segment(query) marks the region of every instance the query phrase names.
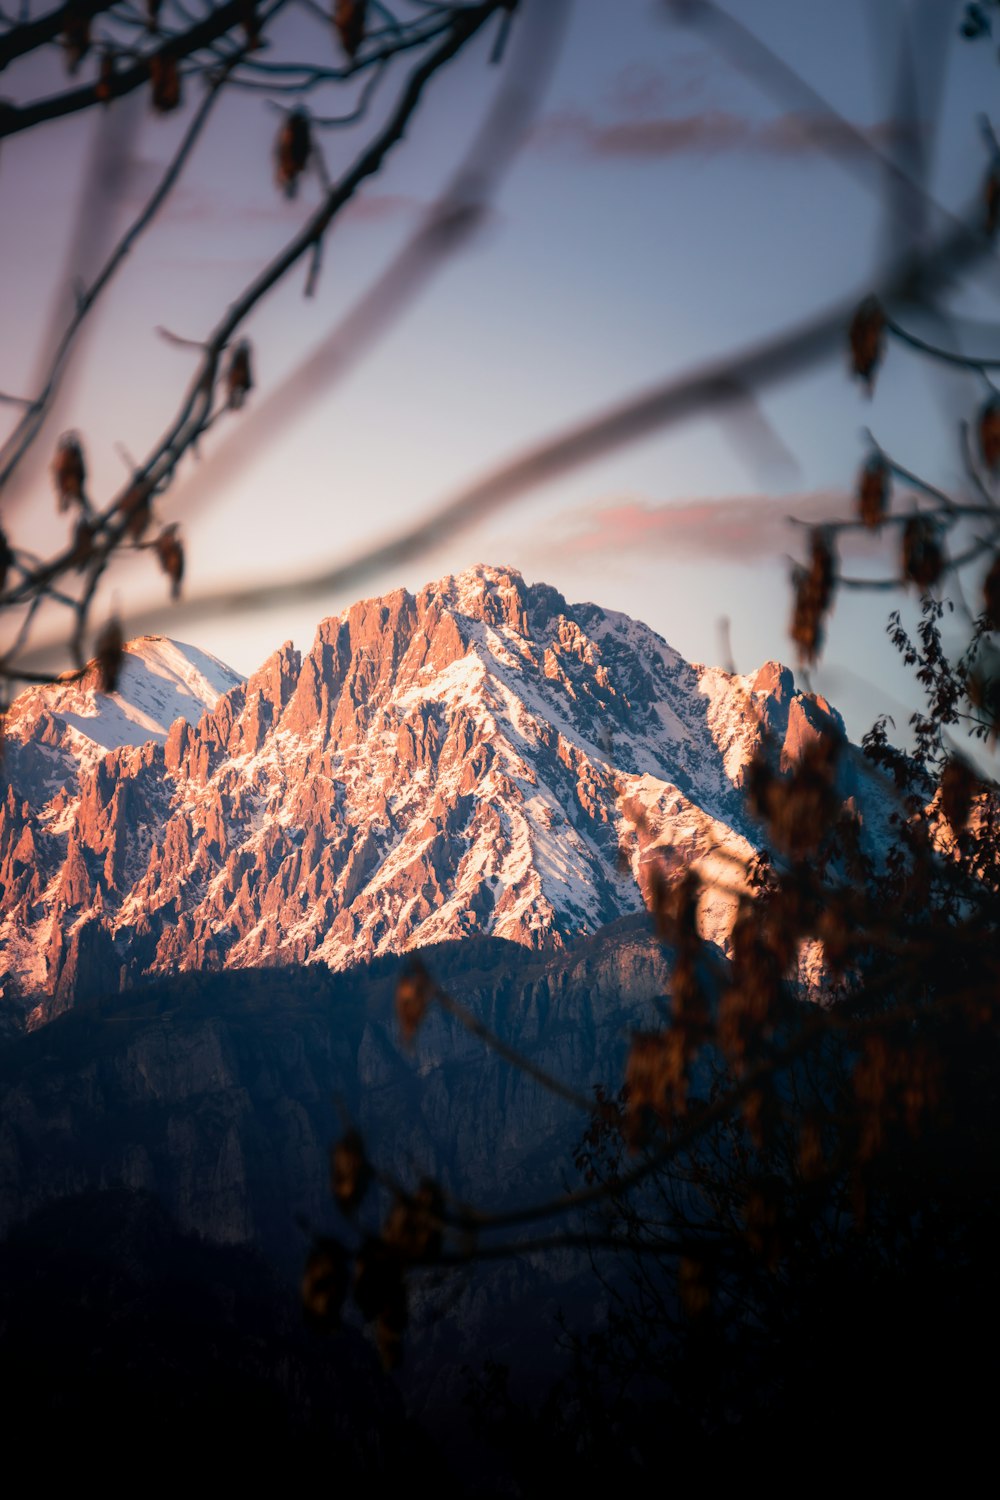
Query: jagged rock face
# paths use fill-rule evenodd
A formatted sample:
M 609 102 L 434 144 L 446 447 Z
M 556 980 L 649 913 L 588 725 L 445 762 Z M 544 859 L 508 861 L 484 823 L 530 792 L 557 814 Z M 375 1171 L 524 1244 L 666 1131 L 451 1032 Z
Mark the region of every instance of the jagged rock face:
M 287 643 L 245 683 L 201 655 L 202 716 L 187 713 L 140 736 L 134 714 L 114 745 L 96 728 L 82 749 L 79 709 L 25 694 L 10 716 L 9 792 L 0 812 L 0 967 L 36 1024 L 85 991 L 177 969 L 322 962 L 338 970 L 372 957 L 472 935 L 495 935 L 530 947 L 559 946 L 641 907 L 644 868 L 658 847 L 712 871 L 750 853 L 754 836 L 739 791 L 745 768 L 765 729 L 792 755 L 827 707 L 797 692 L 789 671 L 772 662 L 748 679 L 688 664 L 648 627 L 590 604 L 571 606 L 548 585 L 527 586 L 515 571 L 481 567 L 424 588 L 362 602 L 322 624 L 305 659 Z M 724 942 L 733 896 L 719 891 L 703 904 L 706 935 Z

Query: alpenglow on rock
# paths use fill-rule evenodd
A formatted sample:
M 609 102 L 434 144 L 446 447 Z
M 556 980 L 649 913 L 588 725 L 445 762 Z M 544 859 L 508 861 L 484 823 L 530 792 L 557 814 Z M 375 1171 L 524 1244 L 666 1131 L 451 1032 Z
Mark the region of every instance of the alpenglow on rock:
M 546 584 L 527 586 L 515 570 L 480 566 L 422 589 L 364 601 L 322 623 L 305 659 L 286 642 L 246 683 L 205 653 L 154 637 L 133 642 L 119 693 L 108 699 L 89 685 L 23 694 L 10 713 L 5 764 L 8 788 L 0 814 L 0 961 L 8 1026 L 14 1012 L 34 1026 L 82 996 L 178 969 L 318 962 L 340 969 L 372 956 L 475 934 L 493 934 L 533 947 L 558 945 L 642 907 L 645 870 L 658 851 L 732 880 L 732 856 L 748 857 L 755 837 L 738 787 L 765 725 L 791 751 L 815 730 L 828 705 L 796 690 L 789 670 L 770 662 L 751 678 L 688 664 L 647 626 L 592 604 L 571 605 Z M 724 943 L 734 898 L 720 889 L 703 904 L 706 935 Z

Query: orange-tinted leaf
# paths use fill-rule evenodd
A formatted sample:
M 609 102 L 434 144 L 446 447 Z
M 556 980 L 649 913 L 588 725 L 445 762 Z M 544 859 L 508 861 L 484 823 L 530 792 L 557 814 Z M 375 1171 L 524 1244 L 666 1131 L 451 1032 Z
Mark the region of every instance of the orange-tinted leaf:
M 940 543 L 937 527 L 926 517 L 917 515 L 908 519 L 903 531 L 902 548 L 902 570 L 905 578 L 923 590 L 931 588 L 940 578 L 944 569 L 944 556 Z
M 411 1044 L 433 998 L 435 986 L 425 967 L 417 960 L 413 960 L 398 980 L 395 1001 L 396 1016 L 405 1043 Z
M 868 297 L 860 304 L 853 317 L 849 330 L 852 370 L 865 382 L 870 394 L 873 387 L 875 374 L 883 356 L 885 335 L 885 318 L 881 306 L 875 297 Z
M 86 478 L 86 470 L 81 441 L 75 432 L 67 432 L 59 440 L 52 463 L 52 473 L 61 512 L 66 510 L 72 502 L 83 501 Z
M 71 561 L 77 571 L 82 571 L 93 554 L 96 529 L 95 525 L 88 520 L 86 516 L 81 516 L 77 523 L 74 534 Z
M 173 599 L 177 599 L 180 595 L 185 563 L 184 549 L 179 537 L 177 523 L 169 523 L 160 533 L 153 544 L 161 567 L 171 582 Z
M 363 1139 L 357 1130 L 351 1129 L 332 1147 L 330 1163 L 330 1186 L 333 1199 L 345 1213 L 353 1213 L 360 1206 L 372 1181 L 372 1170 L 366 1154 Z
M 297 191 L 299 180 L 309 161 L 312 151 L 311 127 L 308 116 L 302 109 L 296 109 L 287 116 L 278 131 L 274 147 L 276 182 L 288 198 L 293 198 Z
M 338 1241 L 323 1236 L 315 1241 L 306 1262 L 301 1285 L 301 1297 L 304 1316 L 311 1326 L 322 1332 L 329 1332 L 339 1327 L 341 1313 L 350 1283 L 349 1260 L 345 1249 Z
M 227 405 L 232 410 L 239 410 L 243 405 L 246 397 L 253 388 L 251 356 L 251 347 L 248 341 L 242 340 L 234 347 L 227 367 L 225 379 L 227 394 Z
M 367 0 L 334 0 L 333 9 L 333 24 L 345 52 L 352 61 L 356 56 L 364 37 L 366 22 Z
M 70 5 L 65 16 L 61 41 L 66 58 L 67 71 L 72 77 L 76 73 L 82 60 L 90 50 L 91 42 L 91 15 L 81 8 Z
M 890 472 L 888 466 L 880 454 L 875 453 L 867 461 L 860 472 L 857 494 L 857 512 L 864 525 L 871 529 L 879 529 L 888 511 L 890 488 Z
M 180 106 L 182 99 L 182 86 L 180 70 L 176 58 L 168 51 L 162 51 L 152 55 L 149 60 L 149 69 L 151 85 L 151 100 L 153 109 L 159 113 L 171 112 Z
M 423 1178 L 413 1196 L 398 1199 L 389 1214 L 382 1237 L 405 1261 L 432 1261 L 440 1255 L 442 1244 L 442 1220 L 445 1209 L 444 1195 L 438 1184 L 431 1179 Z
M 115 72 L 115 55 L 113 49 L 109 47 L 102 49 L 98 79 L 95 89 L 98 100 L 105 106 L 109 104 L 112 96 L 111 88 Z

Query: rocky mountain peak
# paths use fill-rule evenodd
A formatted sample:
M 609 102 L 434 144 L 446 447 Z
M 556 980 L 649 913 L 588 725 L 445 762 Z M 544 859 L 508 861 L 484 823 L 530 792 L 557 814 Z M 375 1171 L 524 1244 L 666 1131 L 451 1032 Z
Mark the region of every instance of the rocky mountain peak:
M 18 699 L 11 797 L 0 811 L 1 962 L 11 991 L 37 1020 L 85 989 L 181 968 L 320 962 L 338 970 L 374 956 L 476 934 L 556 947 L 641 908 L 646 863 L 662 851 L 710 870 L 751 852 L 755 836 L 739 793 L 744 769 L 764 732 L 791 751 L 829 707 L 797 691 L 789 669 L 770 662 L 749 678 L 687 663 L 647 626 L 593 604 L 571 605 L 548 584 L 528 585 L 513 568 L 479 566 L 428 585 L 415 596 L 403 590 L 360 602 L 322 623 L 303 657 L 287 642 L 244 682 L 212 657 L 155 637 L 134 643 L 114 702 L 81 687 Z M 706 933 L 724 943 L 732 913 L 731 880 L 703 904 Z

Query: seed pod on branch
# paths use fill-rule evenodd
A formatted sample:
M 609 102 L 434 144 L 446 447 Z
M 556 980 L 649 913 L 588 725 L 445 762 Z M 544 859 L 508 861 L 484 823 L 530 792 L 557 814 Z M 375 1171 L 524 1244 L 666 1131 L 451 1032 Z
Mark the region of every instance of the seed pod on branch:
M 837 775 L 843 740 L 832 719 L 828 728 L 806 744 L 798 759 L 786 774 L 778 774 L 771 765 L 765 749 L 756 752 L 748 768 L 745 783 L 750 810 L 765 823 L 769 837 L 776 848 L 797 863 L 806 859 L 816 851 L 837 820 L 842 804 L 837 788 Z
M 125 534 L 134 542 L 140 541 L 152 521 L 152 485 L 147 477 L 137 475 L 130 487 L 119 501 L 117 508 L 126 518 Z
M 881 525 L 888 511 L 890 491 L 890 470 L 882 456 L 876 452 L 867 461 L 860 471 L 857 493 L 857 513 L 864 525 L 870 529 L 877 530 Z
M 884 354 L 885 330 L 885 317 L 878 299 L 871 295 L 861 303 L 854 314 L 849 331 L 852 371 L 866 383 L 869 395 L 873 391 L 875 374 Z
M 155 112 L 164 113 L 171 112 L 180 106 L 182 99 L 182 89 L 181 76 L 177 60 L 168 50 L 152 54 L 149 60 L 149 69 L 151 85 L 151 103 Z
M 312 151 L 311 128 L 308 115 L 302 109 L 296 109 L 287 116 L 278 131 L 274 147 L 276 180 L 278 185 L 290 199 L 295 197 L 299 180 L 309 161 Z
M 66 511 L 72 502 L 82 503 L 84 498 L 84 488 L 86 480 L 86 471 L 82 447 L 78 435 L 74 432 L 67 432 L 59 439 L 52 463 L 52 473 L 60 511 Z
M 836 561 L 828 536 L 822 528 L 815 528 L 811 535 L 810 559 L 808 568 L 799 568 L 793 578 L 795 592 L 790 630 L 791 637 L 798 647 L 802 661 L 808 663 L 816 660 L 822 648 L 825 631 L 825 617 L 832 604 L 836 575 Z
M 251 356 L 251 346 L 247 340 L 241 340 L 233 348 L 226 371 L 225 380 L 227 395 L 227 404 L 230 410 L 239 410 L 243 405 L 246 397 L 253 388 Z
M 93 555 L 96 526 L 85 516 L 81 516 L 77 523 L 74 534 L 72 551 L 70 561 L 78 572 L 82 572 Z
M 852 908 L 850 898 L 841 894 L 830 896 L 819 913 L 816 925 L 816 935 L 822 944 L 825 964 L 833 976 L 842 976 L 846 971 L 851 954 L 856 944 L 859 928 L 864 921 Z
M 701 892 L 701 880 L 697 870 L 688 868 L 680 879 L 671 879 L 658 860 L 648 867 L 648 900 L 658 935 L 663 942 L 680 951 L 690 952 L 700 945 L 697 925 L 698 905 Z
M 107 46 L 102 50 L 100 62 L 98 80 L 95 86 L 95 93 L 100 103 L 105 106 L 110 105 L 112 94 L 112 87 L 115 71 L 115 54 L 112 48 Z
M 936 525 L 927 516 L 915 515 L 908 519 L 903 531 L 902 544 L 902 571 L 905 579 L 925 591 L 938 582 L 944 570 L 945 562 Z
M 991 474 L 995 474 L 1000 467 L 1000 396 L 994 395 L 981 408 L 978 421 L 978 438 L 982 461 Z
M 307 1322 L 319 1331 L 328 1332 L 338 1328 L 350 1281 L 349 1260 L 345 1249 L 337 1240 L 322 1236 L 314 1242 L 305 1265 L 301 1286 L 301 1298 L 304 1316 Z
M 330 1185 L 332 1197 L 342 1211 L 349 1214 L 355 1212 L 363 1200 L 372 1181 L 372 1171 L 360 1133 L 355 1129 L 351 1129 L 332 1147 L 330 1159 Z
M 743 897 L 732 931 L 732 982 L 725 991 L 719 1004 L 717 1040 L 726 1057 L 740 1065 L 769 1039 L 782 1010 L 783 965 L 760 931 L 756 902 Z
M 241 7 L 241 23 L 243 27 L 248 51 L 255 51 L 261 48 L 260 22 L 258 13 L 257 0 L 242 0 Z
M 688 867 L 680 878 L 671 879 L 658 860 L 648 867 L 646 898 L 652 912 L 658 937 L 673 950 L 670 982 L 671 1060 L 679 1060 L 684 1080 L 687 1076 L 687 1067 L 703 1045 L 709 1032 L 708 1004 L 698 966 L 704 948 L 698 928 L 698 911 L 703 882 L 697 870 Z M 677 1085 L 672 1093 L 672 1107 L 676 1113 L 683 1110 L 685 1089 Z
M 113 693 L 116 689 L 124 657 L 124 640 L 120 621 L 112 616 L 102 628 L 96 639 L 95 650 L 101 688 L 106 693 Z
M 175 600 L 180 597 L 185 561 L 183 545 L 179 539 L 177 523 L 169 523 L 160 533 L 153 544 L 161 567 L 172 584 L 171 595 Z
M 687 1082 L 684 1038 L 681 1032 L 671 1029 L 656 1033 L 638 1033 L 633 1036 L 625 1069 L 625 1089 L 626 1101 L 625 1136 L 630 1149 L 635 1151 L 647 1142 L 651 1123 L 654 1118 L 666 1124 L 670 1117 L 683 1112 L 686 1100 Z
M 334 0 L 333 9 L 333 24 L 345 53 L 353 62 L 364 38 L 366 22 L 367 0 Z
M 430 975 L 419 960 L 413 960 L 398 982 L 396 991 L 395 1006 L 397 1020 L 405 1044 L 411 1045 L 434 996 L 435 987 Z
M 383 1232 L 383 1240 L 406 1261 L 433 1261 L 440 1256 L 442 1245 L 442 1219 L 445 1208 L 444 1196 L 438 1184 L 430 1178 L 423 1178 L 413 1196 L 398 1198 L 388 1216 Z
M 71 77 L 76 74 L 80 64 L 89 51 L 91 44 L 91 16 L 86 12 L 71 5 L 66 15 L 61 40 L 66 59 L 67 71 Z

